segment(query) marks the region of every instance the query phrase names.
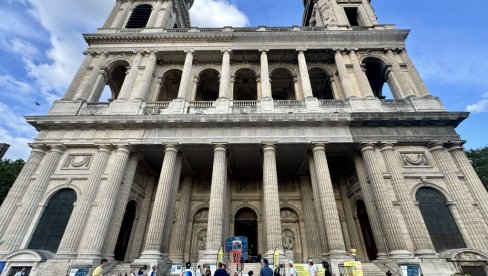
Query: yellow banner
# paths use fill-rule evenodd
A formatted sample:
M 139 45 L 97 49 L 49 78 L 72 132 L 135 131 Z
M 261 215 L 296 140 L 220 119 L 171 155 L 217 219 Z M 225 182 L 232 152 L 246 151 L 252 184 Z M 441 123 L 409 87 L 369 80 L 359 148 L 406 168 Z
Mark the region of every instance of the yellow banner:
M 273 263 L 274 267 L 277 267 L 279 264 L 279 252 L 278 248 L 275 248 L 274 253 L 273 259 Z
M 222 262 L 223 262 L 223 250 L 222 245 L 219 249 L 217 257 L 217 263 Z
M 294 264 L 294 267 L 297 273 L 297 276 L 309 276 L 309 269 L 308 271 L 309 265 L 307 264 Z
M 363 276 L 362 267 L 362 266 L 361 262 L 344 262 L 344 276 Z

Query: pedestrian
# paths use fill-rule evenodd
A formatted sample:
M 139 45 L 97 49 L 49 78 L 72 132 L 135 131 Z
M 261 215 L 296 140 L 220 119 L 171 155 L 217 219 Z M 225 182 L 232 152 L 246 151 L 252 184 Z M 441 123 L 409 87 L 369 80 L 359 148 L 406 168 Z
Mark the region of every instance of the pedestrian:
M 185 270 L 181 272 L 180 276 L 195 276 L 195 275 L 191 267 L 191 261 L 190 263 L 189 261 L 185 263 Z
M 248 276 L 252 276 L 253 275 L 253 271 L 249 271 L 248 274 Z
M 328 262 L 324 261 L 323 260 L 322 265 L 325 271 L 325 276 L 332 276 L 331 272 L 330 271 L 330 266 Z
M 158 267 L 154 266 L 152 267 L 152 271 L 148 273 L 148 276 L 156 276 L 157 274 L 157 268 Z
M 277 264 L 275 269 L 273 273 L 274 276 L 278 276 L 282 275 L 280 273 L 280 266 L 281 265 Z
M 316 273 L 316 268 L 312 260 L 310 258 L 307 262 L 309 265 L 309 276 L 317 276 Z
M 143 276 L 144 275 L 144 271 L 143 268 L 140 268 L 136 275 L 139 276 Z
M 220 261 L 218 264 L 218 269 L 215 271 L 214 276 L 227 276 L 227 271 L 223 268 L 224 266 Z
M 205 273 L 204 276 L 212 276 L 211 273 L 210 267 L 206 267 Z
M 103 275 L 103 271 L 107 264 L 108 264 L 108 260 L 106 259 L 102 259 L 99 266 L 93 271 L 92 276 L 101 276 Z M 23 273 L 22 275 L 24 275 Z
M 386 276 L 392 276 L 392 274 L 389 269 L 386 273 Z
M 294 264 L 292 260 L 288 260 L 290 261 L 288 262 L 290 270 L 289 269 L 290 275 L 291 276 L 297 276 L 297 273 L 295 267 L 294 269 Z
M 131 271 L 130 276 L 136 276 L 136 272 L 135 271 Z
M 197 269 L 195 273 L 195 276 L 202 276 L 202 270 L 200 264 L 199 266 L 198 264 Z
M 23 268 L 18 272 L 13 276 L 22 276 L 26 275 L 26 268 Z
M 269 266 L 269 262 L 267 258 L 263 259 L 263 266 L 260 272 L 260 276 L 273 276 L 273 272 L 271 268 Z

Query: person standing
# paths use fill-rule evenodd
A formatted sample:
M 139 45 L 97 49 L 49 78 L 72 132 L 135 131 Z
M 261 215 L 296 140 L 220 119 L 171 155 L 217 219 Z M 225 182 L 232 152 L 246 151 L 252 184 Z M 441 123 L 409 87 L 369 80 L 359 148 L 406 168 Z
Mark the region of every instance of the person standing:
M 295 267 L 294 269 L 294 264 L 292 260 L 288 260 L 290 261 L 288 262 L 290 270 L 289 269 L 290 275 L 291 276 L 297 276 L 297 273 Z
M 316 269 L 316 268 L 312 260 L 310 258 L 307 262 L 309 265 L 309 276 L 317 276 Z
M 101 276 L 103 275 L 103 271 L 106 266 L 108 262 L 108 260 L 106 259 L 102 259 L 100 265 L 96 268 L 95 269 L 92 274 L 92 276 Z
M 197 269 L 195 273 L 195 276 L 202 276 L 202 269 L 200 265 L 199 266 L 198 264 Z
M 227 272 L 223 267 L 223 265 L 220 261 L 218 264 L 218 269 L 215 271 L 214 276 L 227 276 Z
M 190 263 L 189 261 L 185 263 L 185 270 L 179 275 L 182 276 L 195 276 L 195 275 L 192 269 L 191 268 L 191 261 Z
M 273 276 L 273 271 L 269 266 L 269 262 L 267 258 L 263 259 L 263 265 L 264 265 L 260 272 L 260 276 Z
M 157 274 L 157 268 L 158 267 L 154 266 L 152 267 L 152 271 L 148 273 L 148 276 L 156 276 Z
M 386 276 L 392 276 L 392 274 L 389 269 L 386 273 Z
M 330 266 L 328 262 L 324 261 L 323 260 L 322 265 L 325 271 L 325 276 L 332 276 L 331 272 L 330 271 Z
M 22 276 L 26 275 L 26 268 L 23 268 L 18 272 L 13 276 Z

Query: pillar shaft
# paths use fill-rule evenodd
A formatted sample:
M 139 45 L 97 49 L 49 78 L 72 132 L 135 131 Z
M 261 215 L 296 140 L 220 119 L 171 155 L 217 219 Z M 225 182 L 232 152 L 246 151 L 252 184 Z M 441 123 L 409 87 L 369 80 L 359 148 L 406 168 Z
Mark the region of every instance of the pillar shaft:
M 109 72 L 105 69 L 101 69 L 93 87 L 92 90 L 89 95 L 87 101 L 90 102 L 98 102 L 109 77 Z
M 193 59 L 193 51 L 191 50 L 186 50 L 186 55 L 181 81 L 178 92 L 178 98 L 186 99 L 187 92 L 189 83 L 190 81 Z
M 349 74 L 345 65 L 345 63 L 341 51 L 336 51 L 335 54 L 335 60 L 339 75 L 339 76 L 341 83 L 346 99 L 356 96 L 353 89 L 349 75 Z
M 222 65 L 222 69 L 220 81 L 219 94 L 219 98 L 229 98 L 230 82 L 230 50 L 226 49 L 222 50 L 223 54 Z
M 173 1 L 166 1 L 163 3 L 164 11 L 164 12 L 162 16 L 158 16 L 157 21 L 156 19 L 155 27 L 160 28 L 165 28 L 169 26 L 167 26 L 173 7 Z
M 330 175 L 325 152 L 325 146 L 322 144 L 315 144 L 312 149 L 313 153 L 316 174 L 319 193 L 318 197 L 321 203 L 325 227 L 327 242 L 329 250 L 329 255 L 340 257 L 347 255 L 339 217 Z
M 300 73 L 301 82 L 303 90 L 303 94 L 304 98 L 306 98 L 313 97 L 313 93 L 312 89 L 309 75 L 308 71 L 308 67 L 307 67 L 305 55 L 303 50 L 299 50 L 298 53 L 298 61 Z
M 105 22 L 103 26 L 103 28 L 110 28 L 110 27 L 113 22 L 115 18 L 119 12 L 122 2 L 122 1 L 118 0 L 120 1 L 116 1 L 116 3 L 109 16 Z
M 322 256 L 326 256 L 328 254 L 327 237 L 326 239 L 325 225 L 321 202 L 319 195 L 320 194 L 318 186 L 317 178 L 315 170 L 315 163 L 312 156 L 309 157 L 309 167 L 313 193 L 312 194 L 314 198 L 314 202 L 315 214 L 318 226 L 321 249 Z
M 390 49 L 387 52 L 387 56 L 389 60 L 392 64 L 393 73 L 394 73 L 402 89 L 404 97 L 408 97 L 415 96 L 415 92 L 408 81 L 408 80 L 405 79 L 406 77 L 398 62 L 397 62 L 393 53 Z
M 155 27 L 156 27 L 155 24 L 159 14 L 159 12 L 161 8 L 162 4 L 162 0 L 159 0 L 156 4 L 156 5 L 153 9 L 149 18 L 146 26 L 150 28 Z
M 358 81 L 360 88 L 363 97 L 374 97 L 374 93 L 373 92 L 370 84 L 364 71 L 359 62 L 359 60 L 355 52 L 356 51 L 350 51 L 349 54 L 350 59 L 353 65 L 353 67 L 354 73 Z
M 351 203 L 347 195 L 347 188 L 346 183 L 344 180 L 339 186 L 341 197 L 342 203 L 344 210 L 347 228 L 352 248 L 356 249 L 359 255 L 366 255 L 366 253 L 362 251 L 362 247 L 359 238 L 358 234 L 358 230 L 354 221 L 354 213 L 351 206 Z
M 374 146 L 369 144 L 364 144 L 361 151 L 373 190 L 376 205 L 383 227 L 387 245 L 389 251 L 390 257 L 409 257 L 410 253 L 407 249 L 406 243 L 402 234 L 400 227 L 398 227 L 398 219 L 395 214 L 394 210 L 395 208 L 390 197 L 381 171 L 378 165 L 379 160 L 377 158 Z
M 148 91 L 151 85 L 151 81 L 153 78 L 154 71 L 156 66 L 157 57 L 157 53 L 155 52 L 151 52 L 147 61 L 147 62 L 143 75 L 142 80 L 135 95 L 130 96 L 135 99 L 141 100 L 145 100 L 147 96 Z
M 108 53 L 103 51 L 97 59 L 96 63 L 93 67 L 93 69 L 88 79 L 85 83 L 84 87 L 79 87 L 83 89 L 78 91 L 76 94 L 74 99 L 77 100 L 88 100 L 93 91 L 94 87 L 95 87 L 97 78 L 100 76 L 101 68 L 105 63 L 108 57 Z
M 178 262 L 183 262 L 184 260 L 185 237 L 186 237 L 187 230 L 190 205 L 190 201 L 192 188 L 192 176 L 185 176 L 183 181 L 179 205 L 176 222 L 174 228 L 172 235 L 170 246 L 170 257 L 173 261 Z
M 321 243 L 320 239 L 319 230 L 316 223 L 315 224 L 316 218 L 314 209 L 313 196 L 312 198 L 313 193 L 309 177 L 307 176 L 300 176 L 300 189 L 302 200 L 302 204 L 304 216 L 304 220 L 308 253 L 311 259 L 321 259 Z
M 59 255 L 76 255 L 79 243 L 88 220 L 92 206 L 99 188 L 102 174 L 104 173 L 112 148 L 109 146 L 104 145 L 100 146 L 92 162 L 90 173 L 86 183 L 86 189 L 77 201 L 78 203 L 73 210 L 72 214 L 66 228 L 57 253 Z
M 170 241 L 173 228 L 173 224 L 176 208 L 176 200 L 181 174 L 182 162 L 183 160 L 181 156 L 178 156 L 176 161 L 175 168 L 172 181 L 172 185 L 170 197 L 170 201 L 168 203 L 167 209 L 169 213 L 169 219 L 165 226 L 164 233 L 162 248 L 163 254 L 168 254 L 170 246 Z
M 63 100 L 72 100 L 75 96 L 77 90 L 79 89 L 87 70 L 87 68 L 91 63 L 92 62 L 94 57 L 94 53 L 92 52 L 87 52 L 84 60 L 77 72 L 75 76 L 65 94 L 63 98 Z
M 270 80 L 269 75 L 269 70 L 267 54 L 266 50 L 261 50 L 260 58 L 261 72 L 261 81 L 262 89 L 261 94 L 262 92 L 262 98 L 272 98 L 272 93 Z
M 119 94 L 118 99 L 126 100 L 130 98 L 130 95 L 132 91 L 139 71 L 139 67 L 141 63 L 142 59 L 142 54 L 141 52 L 137 52 L 133 61 L 130 69 L 129 72 L 125 78 Z
M 408 66 L 408 67 L 410 74 L 415 86 L 416 86 L 417 90 L 422 97 L 429 96 L 430 94 L 424 82 L 420 76 L 408 54 L 406 50 L 402 50 L 401 52 L 400 50 L 400 55 L 404 63 L 405 62 Z
M 124 8 L 120 10 L 119 11 L 118 15 L 116 16 L 111 25 L 111 28 L 122 28 L 128 16 L 128 14 L 133 3 L 133 0 L 129 0 L 126 4 Z

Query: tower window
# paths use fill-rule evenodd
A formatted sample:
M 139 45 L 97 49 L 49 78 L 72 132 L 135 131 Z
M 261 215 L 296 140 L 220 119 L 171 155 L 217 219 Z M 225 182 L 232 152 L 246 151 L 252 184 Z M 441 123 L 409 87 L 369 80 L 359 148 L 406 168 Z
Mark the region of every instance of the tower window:
M 148 21 L 152 11 L 152 6 L 148 4 L 141 4 L 143 5 L 138 5 L 132 12 L 130 17 L 126 25 L 126 28 L 142 28 L 146 27 Z
M 358 8 L 356 7 L 345 7 L 344 9 L 349 22 L 350 26 L 359 26 L 358 15 Z

